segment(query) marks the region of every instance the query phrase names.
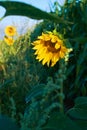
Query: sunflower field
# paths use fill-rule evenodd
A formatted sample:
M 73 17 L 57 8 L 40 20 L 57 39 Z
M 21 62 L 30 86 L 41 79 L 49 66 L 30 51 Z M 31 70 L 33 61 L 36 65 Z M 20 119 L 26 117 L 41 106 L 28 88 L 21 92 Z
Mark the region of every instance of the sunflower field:
M 72 129 L 81 130 L 87 130 L 87 0 L 65 0 L 63 7 L 57 2 L 54 3 L 53 9 L 50 10 L 50 13 L 48 13 L 28 4 L 22 2 L 10 1 L 6 1 L 0 0 L 0 6 L 3 6 L 6 10 L 5 16 L 14 15 L 26 16 L 27 17 L 38 20 L 43 20 L 35 26 L 35 29 L 31 32 L 27 32 L 23 35 L 19 36 L 16 27 L 10 25 L 6 27 L 4 31 L 5 33 L 3 40 L 0 40 L 0 130 L 74 130 Z

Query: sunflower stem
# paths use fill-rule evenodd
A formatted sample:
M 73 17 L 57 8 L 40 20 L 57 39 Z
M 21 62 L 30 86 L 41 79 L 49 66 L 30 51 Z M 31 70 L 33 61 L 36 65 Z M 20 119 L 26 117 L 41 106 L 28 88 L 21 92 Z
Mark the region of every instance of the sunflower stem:
M 65 112 L 64 111 L 63 98 L 64 97 L 60 96 L 59 99 L 61 105 L 60 110 L 61 113 Z M 60 91 L 60 95 L 63 94 L 63 83 L 59 84 L 61 85 Z
M 63 83 L 65 79 L 65 75 L 66 67 L 65 61 L 61 60 L 59 62 L 59 69 L 60 67 L 59 72 L 59 77 L 58 75 L 59 79 L 60 91 L 59 101 L 61 105 L 60 110 L 61 113 L 64 113 L 64 103 L 63 99 L 64 101 L 63 90 Z

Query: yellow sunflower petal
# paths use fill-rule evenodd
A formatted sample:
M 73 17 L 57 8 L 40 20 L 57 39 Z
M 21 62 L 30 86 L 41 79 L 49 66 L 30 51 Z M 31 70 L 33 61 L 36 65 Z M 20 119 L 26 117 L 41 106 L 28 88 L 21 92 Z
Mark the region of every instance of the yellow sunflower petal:
M 55 45 L 55 49 L 59 49 L 61 47 L 60 44 L 56 43 Z
M 51 35 L 51 42 L 55 43 L 57 41 L 58 37 L 53 35 Z
M 43 60 L 42 62 L 43 66 L 46 62 L 47 63 L 48 67 L 52 56 L 52 55 L 53 54 L 49 53 L 47 54 L 46 55 Z
M 52 62 L 51 66 L 55 65 L 57 61 L 58 61 L 60 57 L 59 58 L 59 54 L 54 54 L 51 61 L 52 61 Z
M 49 41 L 50 39 L 49 34 L 44 34 L 43 32 L 43 36 L 45 41 Z
M 35 50 L 37 50 L 38 48 L 38 50 L 42 48 L 43 46 L 40 44 L 36 45 L 32 48 Z
M 41 55 L 37 55 L 36 59 L 38 59 L 40 61 L 44 59 L 45 55 L 44 53 Z
M 65 55 L 62 51 L 59 52 L 60 58 L 64 58 L 64 54 Z

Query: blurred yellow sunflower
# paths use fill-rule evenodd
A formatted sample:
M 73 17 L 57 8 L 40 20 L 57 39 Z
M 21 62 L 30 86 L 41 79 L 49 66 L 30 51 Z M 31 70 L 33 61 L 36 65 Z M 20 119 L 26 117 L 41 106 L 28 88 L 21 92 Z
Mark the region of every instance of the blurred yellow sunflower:
M 35 47 L 32 48 L 35 50 L 35 54 L 36 56 L 37 54 L 36 59 L 38 59 L 40 62 L 41 60 L 43 65 L 47 63 L 47 66 L 49 66 L 53 67 L 60 59 L 65 57 L 65 56 L 69 51 L 68 47 L 67 49 L 63 42 L 63 40 L 62 40 L 56 35 L 55 35 L 51 32 L 47 33 L 42 33 L 42 35 L 37 37 L 39 38 L 31 44 Z
M 12 36 L 16 35 L 16 28 L 13 26 L 7 26 L 5 29 L 5 34 L 8 36 Z
M 9 37 L 5 36 L 4 39 L 4 40 L 7 44 L 11 46 L 12 44 L 13 46 L 14 40 L 12 37 Z

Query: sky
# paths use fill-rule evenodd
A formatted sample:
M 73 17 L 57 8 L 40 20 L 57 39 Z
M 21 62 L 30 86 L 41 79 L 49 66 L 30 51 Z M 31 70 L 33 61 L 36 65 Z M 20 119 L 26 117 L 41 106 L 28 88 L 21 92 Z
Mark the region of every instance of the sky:
M 26 17 L 14 16 L 8 16 L 4 18 L 0 21 L 0 37 L 1 39 L 4 35 L 4 28 L 9 25 L 13 25 L 17 26 L 18 30 L 22 33 L 26 32 L 27 26 L 29 30 L 30 29 L 33 28 L 36 23 L 40 22 L 40 21 L 32 19 Z M 63 5 L 65 0 L 14 0 L 15 1 L 24 2 L 28 4 L 30 4 L 44 11 L 49 12 L 50 12 L 50 5 L 54 5 L 52 4 L 56 1 L 58 1 L 60 5 Z M 0 8 L 0 18 L 2 18 L 3 17 L 5 13 L 5 9 L 1 7 Z M 13 0 L 9 0 L 12 1 L 13 1 Z

